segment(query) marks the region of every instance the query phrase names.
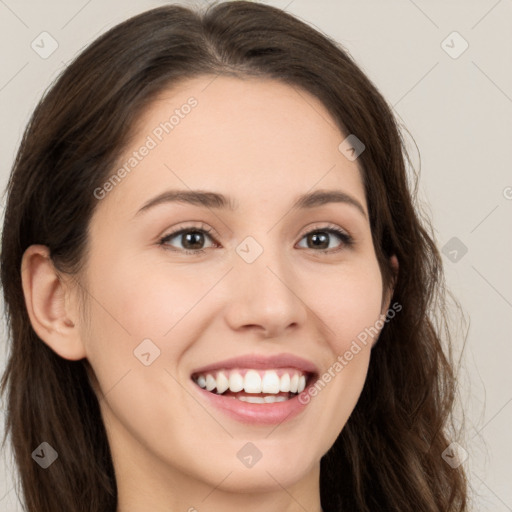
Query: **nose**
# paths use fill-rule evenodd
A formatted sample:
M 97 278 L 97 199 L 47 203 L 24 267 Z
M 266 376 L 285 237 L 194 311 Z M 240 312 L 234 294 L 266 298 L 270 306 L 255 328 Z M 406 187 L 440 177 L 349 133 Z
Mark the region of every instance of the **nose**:
M 235 267 L 231 273 L 229 299 L 226 314 L 226 321 L 233 330 L 240 331 L 246 331 L 253 330 L 266 338 L 278 338 L 284 336 L 287 330 L 298 329 L 307 319 L 307 307 L 303 299 L 300 295 L 301 291 L 290 264 L 285 261 L 282 254 L 279 256 L 276 251 L 266 249 L 256 261 L 248 263 L 235 254 Z

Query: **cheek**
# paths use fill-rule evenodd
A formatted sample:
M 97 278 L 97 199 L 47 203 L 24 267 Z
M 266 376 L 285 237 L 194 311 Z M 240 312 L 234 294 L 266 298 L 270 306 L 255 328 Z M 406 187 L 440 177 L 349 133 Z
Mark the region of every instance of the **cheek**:
M 323 332 L 326 340 L 330 340 L 332 350 L 337 354 L 343 354 L 357 337 L 364 338 L 364 334 L 369 328 L 374 326 L 381 312 L 382 288 L 381 275 L 377 262 L 373 260 L 360 265 L 343 268 L 324 276 L 315 278 L 313 285 L 309 284 L 306 297 L 308 297 L 307 303 L 322 321 Z M 305 282 L 312 283 L 311 279 Z
M 171 367 L 178 362 L 193 340 L 199 338 L 210 316 L 211 301 L 201 300 L 216 283 L 219 273 L 211 270 L 200 273 L 197 268 L 171 267 L 165 263 L 132 258 L 123 258 L 118 254 L 113 265 L 105 260 L 92 262 L 90 267 L 88 289 L 91 300 L 91 329 L 87 335 L 88 357 L 99 376 L 105 376 L 101 387 L 109 389 L 111 382 L 123 375 L 130 368 L 140 369 L 140 362 L 135 358 L 138 348 L 149 346 L 157 353 L 156 366 L 166 363 Z M 146 343 L 147 338 L 155 345 Z
M 105 262 L 97 266 L 90 286 L 98 300 L 109 315 L 105 316 L 105 310 L 100 316 L 102 320 L 112 325 L 113 330 L 128 332 L 133 340 L 141 338 L 161 338 L 182 319 L 190 314 L 199 300 L 211 286 L 208 282 L 217 276 L 202 275 L 199 279 L 197 269 L 187 269 L 177 266 L 174 270 L 163 262 L 150 263 L 136 258 L 119 258 L 114 266 L 106 268 Z
M 329 277 L 317 281 L 310 295 L 312 308 L 321 320 L 324 338 L 329 347 L 319 380 L 316 386 L 317 390 L 311 400 L 316 401 L 317 407 L 321 408 L 326 435 L 324 445 L 325 451 L 329 448 L 347 421 L 356 405 L 365 382 L 370 361 L 373 337 L 379 334 L 375 327 L 381 312 L 382 287 L 380 270 L 376 261 L 367 262 L 359 267 L 347 268 L 345 272 L 331 273 Z

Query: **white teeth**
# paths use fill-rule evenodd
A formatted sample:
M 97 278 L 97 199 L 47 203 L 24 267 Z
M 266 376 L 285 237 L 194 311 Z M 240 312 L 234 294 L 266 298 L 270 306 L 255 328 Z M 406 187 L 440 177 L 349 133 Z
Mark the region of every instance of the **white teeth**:
M 300 393 L 305 389 L 306 383 L 306 375 L 297 371 L 287 370 L 281 373 L 280 378 L 277 370 L 258 371 L 253 369 L 248 369 L 243 376 L 239 370 L 224 370 L 198 375 L 195 379 L 198 386 L 211 392 L 215 391 L 218 394 L 222 394 L 228 391 L 235 393 L 242 391 L 253 394 L 267 393 L 276 395 L 282 392 Z
M 306 381 L 304 374 L 299 377 L 297 393 L 300 393 L 305 389 Z
M 264 375 L 261 386 L 261 391 L 264 393 L 271 393 L 275 394 L 279 393 L 280 389 L 280 379 L 275 371 L 267 371 Z
M 229 387 L 229 381 L 224 372 L 223 373 L 222 371 L 217 373 L 216 380 L 216 391 L 219 395 L 220 394 L 224 393 Z
M 238 399 L 245 402 L 254 403 L 265 403 L 265 401 L 263 397 L 251 396 L 239 396 Z
M 230 374 L 229 381 L 229 387 L 230 391 L 234 392 L 238 392 L 244 389 L 244 378 L 239 374 L 240 373 L 234 372 Z
M 212 391 L 216 386 L 216 381 L 211 374 L 207 374 L 206 379 L 206 387 L 207 391 Z
M 283 374 L 280 380 L 280 391 L 285 392 L 289 392 L 290 390 L 290 376 L 288 373 L 284 373 L 286 374 Z
M 268 396 L 264 397 L 250 396 L 239 396 L 238 400 L 251 403 L 270 403 L 283 402 L 287 400 L 288 400 L 288 398 L 283 396 Z
M 270 403 L 281 402 L 286 401 L 288 398 L 284 396 L 267 396 L 263 398 L 266 403 Z
M 262 391 L 261 386 L 262 380 L 259 373 L 254 370 L 249 370 L 246 374 L 244 380 L 244 391 L 247 393 L 261 393 Z
M 299 378 L 298 374 L 294 374 L 290 382 L 290 392 L 295 393 L 297 393 L 298 388 L 298 384 Z
M 283 402 L 287 400 L 288 400 L 288 398 L 284 396 L 268 396 L 264 397 L 252 396 L 239 396 L 238 400 L 251 403 L 270 403 Z

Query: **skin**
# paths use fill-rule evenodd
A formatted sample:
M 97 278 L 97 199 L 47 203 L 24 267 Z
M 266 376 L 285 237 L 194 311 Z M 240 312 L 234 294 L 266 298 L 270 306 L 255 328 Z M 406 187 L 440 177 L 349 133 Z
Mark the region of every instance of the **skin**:
M 388 308 L 392 290 L 384 290 L 372 240 L 359 162 L 348 160 L 337 148 L 344 138 L 321 102 L 307 93 L 272 80 L 206 77 L 190 80 L 164 93 L 145 112 L 127 151 L 120 160 L 121 166 L 162 121 L 194 95 L 199 104 L 99 203 L 90 224 L 90 250 L 84 271 L 78 278 L 89 302 L 87 319 L 81 312 L 76 281 L 55 272 L 44 246 L 30 246 L 23 258 L 23 286 L 31 323 L 41 339 L 65 359 L 87 359 L 94 371 L 96 388 L 113 455 L 119 494 L 118 512 L 167 511 L 247 511 L 320 511 L 319 477 L 320 459 L 334 442 L 355 407 L 366 377 L 374 337 L 298 416 L 277 426 L 243 424 L 201 401 L 189 374 L 196 368 L 237 355 L 291 353 L 313 361 L 322 373 L 328 369 L 366 327 L 372 326 Z M 239 206 L 235 211 L 176 203 L 161 204 L 137 215 L 138 210 L 150 199 L 168 189 L 199 189 L 231 195 Z M 331 203 L 309 209 L 290 209 L 297 195 L 319 189 L 344 191 L 360 202 L 367 216 L 347 203 Z M 205 234 L 202 254 L 184 254 L 186 240 L 180 235 L 167 242 L 167 248 L 159 244 L 160 238 L 182 227 L 213 228 L 212 238 Z M 338 227 L 353 236 L 354 244 L 348 247 L 334 234 L 329 235 L 329 253 L 308 244 L 308 233 L 328 226 Z M 135 348 L 147 337 L 160 349 L 160 356 L 146 367 L 134 355 Z M 234 250 L 249 235 L 263 248 L 263 253 L 250 265 Z M 250 440 L 264 455 L 252 468 L 245 467 L 235 455 Z

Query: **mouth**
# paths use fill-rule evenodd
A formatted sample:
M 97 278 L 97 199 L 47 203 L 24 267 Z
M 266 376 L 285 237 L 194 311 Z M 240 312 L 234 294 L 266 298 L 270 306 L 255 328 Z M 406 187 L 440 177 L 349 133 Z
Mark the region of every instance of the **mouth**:
M 271 404 L 290 400 L 298 396 L 314 379 L 314 374 L 294 368 L 279 368 L 263 370 L 252 368 L 225 368 L 214 371 L 194 373 L 191 378 L 196 385 L 202 389 L 214 394 L 248 403 L 259 404 Z
M 312 362 L 292 354 L 283 354 L 268 356 L 257 354 L 252 354 L 218 362 L 193 370 L 190 376 L 199 398 L 209 407 L 213 407 L 239 422 L 251 425 L 278 424 L 296 417 L 308 406 L 309 400 L 301 400 L 301 394 L 308 393 L 308 387 L 312 386 L 319 376 L 319 370 Z

